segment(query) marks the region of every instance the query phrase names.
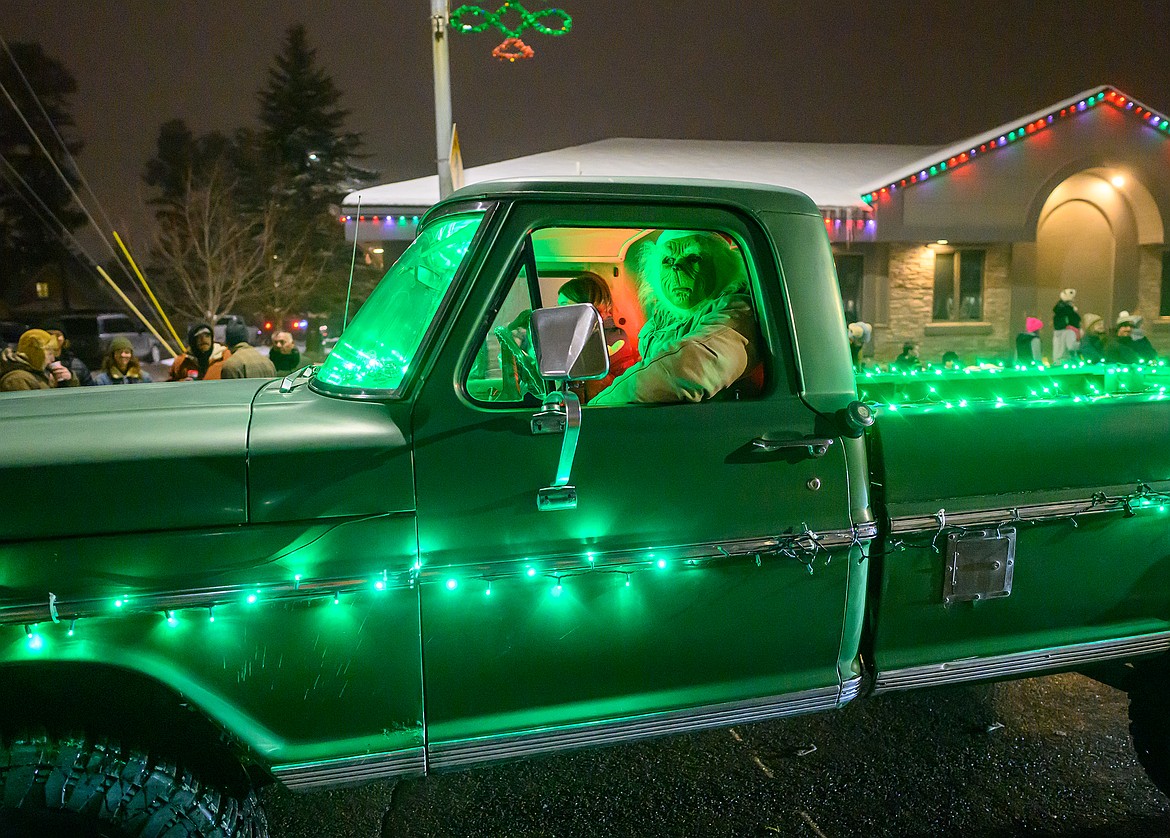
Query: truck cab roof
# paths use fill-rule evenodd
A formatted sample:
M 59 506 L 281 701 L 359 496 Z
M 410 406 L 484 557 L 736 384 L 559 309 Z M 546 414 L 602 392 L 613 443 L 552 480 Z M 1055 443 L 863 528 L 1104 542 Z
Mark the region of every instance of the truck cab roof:
M 503 179 L 476 183 L 456 191 L 436 207 L 455 202 L 523 197 L 538 197 L 550 200 L 576 200 L 586 196 L 603 196 L 610 199 L 633 199 L 644 201 L 648 198 L 659 198 L 690 203 L 718 202 L 753 210 L 820 215 L 819 210 L 810 197 L 796 190 L 754 183 L 700 179 L 683 179 L 596 177 L 535 178 Z

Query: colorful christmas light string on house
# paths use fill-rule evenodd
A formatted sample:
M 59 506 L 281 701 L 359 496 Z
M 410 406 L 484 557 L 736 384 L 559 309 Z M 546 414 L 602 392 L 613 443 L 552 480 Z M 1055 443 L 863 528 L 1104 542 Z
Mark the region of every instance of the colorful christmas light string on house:
M 862 200 L 871 206 L 879 200 L 887 199 L 899 190 L 918 184 L 953 170 L 987 154 L 1016 143 L 1044 130 L 1058 122 L 1089 111 L 1103 103 L 1111 105 L 1124 113 L 1130 114 L 1152 129 L 1170 136 L 1170 119 L 1138 102 L 1111 87 L 1106 87 L 1038 118 L 1022 123 L 998 136 L 973 146 L 969 149 L 948 157 L 889 183 L 881 188 L 863 195 Z

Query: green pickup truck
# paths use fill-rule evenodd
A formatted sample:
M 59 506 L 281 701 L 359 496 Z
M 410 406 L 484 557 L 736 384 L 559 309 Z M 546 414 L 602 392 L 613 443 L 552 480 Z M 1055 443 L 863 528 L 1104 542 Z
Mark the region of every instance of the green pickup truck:
M 947 377 L 954 397 L 859 400 L 824 220 L 801 193 L 744 183 L 583 180 L 485 183 L 460 190 L 426 214 L 418 237 L 363 306 L 324 365 L 285 378 L 4 394 L 0 413 L 0 826 L 38 836 L 50 825 L 96 823 L 104 836 L 264 836 L 267 828 L 253 789 L 274 780 L 296 789 L 414 774 L 835 708 L 863 696 L 918 687 L 1088 669 L 1129 689 L 1136 749 L 1156 784 L 1170 791 L 1170 715 L 1166 714 L 1164 653 L 1170 648 L 1170 412 L 1158 370 L 1130 373 L 1130 389 L 1054 392 Z M 693 363 L 723 368 L 714 385 L 625 387 L 654 365 L 647 332 L 664 304 L 645 287 L 646 266 L 680 269 L 705 257 L 685 248 L 699 239 L 735 257 L 738 287 L 685 284 L 680 293 L 736 293 L 741 328 L 727 345 L 703 344 Z M 564 284 L 584 274 L 605 283 L 607 305 L 557 305 Z M 619 375 L 610 366 L 626 346 L 644 353 Z

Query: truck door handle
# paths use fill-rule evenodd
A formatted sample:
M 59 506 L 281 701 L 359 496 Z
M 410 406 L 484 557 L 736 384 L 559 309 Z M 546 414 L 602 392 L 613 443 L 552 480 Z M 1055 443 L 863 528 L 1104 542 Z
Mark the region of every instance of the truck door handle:
M 818 458 L 825 455 L 835 440 L 828 438 L 775 439 L 763 436 L 752 439 L 751 446 L 758 453 L 773 453 L 784 450 L 804 449 L 811 458 Z

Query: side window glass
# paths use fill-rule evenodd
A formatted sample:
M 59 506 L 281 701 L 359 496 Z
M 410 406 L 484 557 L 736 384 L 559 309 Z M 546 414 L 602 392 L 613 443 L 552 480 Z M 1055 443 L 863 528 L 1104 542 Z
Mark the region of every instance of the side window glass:
M 611 371 L 604 379 L 570 384 L 585 405 L 661 404 L 758 397 L 763 391 L 769 360 L 760 330 L 751 277 L 741 246 L 731 237 L 715 231 L 560 227 L 535 230 L 530 237 L 530 247 L 479 345 L 466 384 L 469 395 L 480 402 L 516 404 L 530 395 L 540 399 L 549 386 L 537 373 L 529 330 L 531 311 L 536 307 L 586 303 L 593 304 L 602 318 Z
M 528 268 L 523 265 L 510 284 L 507 294 L 477 352 L 467 383 L 468 392 L 476 400 L 490 402 L 520 402 L 528 392 L 538 397 L 543 396 L 546 388 L 536 369 L 529 330 L 532 308 L 540 306 L 540 300 L 533 301 L 529 289 Z

